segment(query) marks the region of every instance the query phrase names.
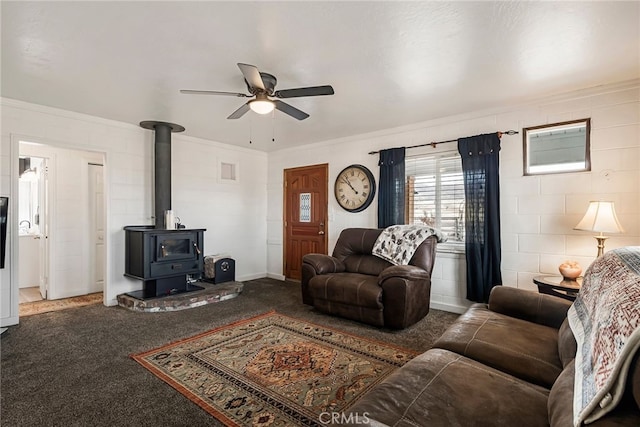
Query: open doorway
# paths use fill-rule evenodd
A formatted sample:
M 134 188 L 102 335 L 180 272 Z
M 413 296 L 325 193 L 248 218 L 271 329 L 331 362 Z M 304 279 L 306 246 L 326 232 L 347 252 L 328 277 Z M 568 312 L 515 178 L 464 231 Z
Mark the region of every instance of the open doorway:
M 103 171 L 104 153 L 65 149 L 43 144 L 19 141 L 18 217 L 19 221 L 18 275 L 20 304 L 43 300 L 57 300 L 103 292 L 105 255 L 104 246 L 104 175 Z
M 47 180 L 48 158 L 32 156 L 21 156 L 19 160 L 19 181 L 18 185 L 19 197 L 18 216 L 19 226 L 19 275 L 20 303 L 31 302 L 46 299 L 47 286 L 46 275 L 48 268 L 46 264 L 48 257 L 45 252 L 49 249 L 46 237 L 48 233 L 47 226 Z

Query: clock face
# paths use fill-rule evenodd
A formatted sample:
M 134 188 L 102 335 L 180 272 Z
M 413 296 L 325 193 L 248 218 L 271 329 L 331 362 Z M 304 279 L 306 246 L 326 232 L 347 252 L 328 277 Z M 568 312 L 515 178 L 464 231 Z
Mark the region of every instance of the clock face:
M 338 175 L 335 182 L 334 189 L 336 199 L 341 207 L 350 212 L 360 212 L 367 208 L 371 203 L 375 194 L 375 181 L 372 173 L 365 166 L 359 165 L 351 165 L 341 171 Z

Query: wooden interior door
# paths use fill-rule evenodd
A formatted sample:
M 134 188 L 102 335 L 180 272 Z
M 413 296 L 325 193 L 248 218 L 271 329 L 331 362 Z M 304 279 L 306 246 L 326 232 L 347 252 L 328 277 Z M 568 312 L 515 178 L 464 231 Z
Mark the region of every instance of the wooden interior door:
M 50 224 L 49 211 L 50 213 L 49 198 L 50 185 L 49 176 L 49 159 L 44 157 L 39 168 L 38 183 L 38 223 L 40 231 L 39 252 L 39 288 L 42 299 L 48 299 L 50 274 L 50 251 L 49 242 Z
M 104 188 L 103 165 L 94 163 L 89 163 L 88 184 L 89 233 L 90 244 L 89 247 L 90 258 L 89 263 L 89 270 L 88 293 L 102 292 L 104 288 L 104 232 Z
M 301 280 L 301 265 L 302 257 L 308 253 L 318 253 L 327 254 L 328 171 L 328 164 L 323 164 L 284 170 L 284 272 L 286 279 Z

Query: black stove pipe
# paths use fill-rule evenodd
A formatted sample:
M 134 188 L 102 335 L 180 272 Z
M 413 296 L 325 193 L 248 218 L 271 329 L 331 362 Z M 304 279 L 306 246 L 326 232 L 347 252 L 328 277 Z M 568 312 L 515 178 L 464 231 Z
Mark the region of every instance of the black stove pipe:
M 176 124 L 157 121 L 143 121 L 139 125 L 146 129 L 151 129 L 155 131 L 154 160 L 155 171 L 154 186 L 155 224 L 155 229 L 166 229 L 165 218 L 165 211 L 171 210 L 171 133 L 185 131 L 184 127 Z

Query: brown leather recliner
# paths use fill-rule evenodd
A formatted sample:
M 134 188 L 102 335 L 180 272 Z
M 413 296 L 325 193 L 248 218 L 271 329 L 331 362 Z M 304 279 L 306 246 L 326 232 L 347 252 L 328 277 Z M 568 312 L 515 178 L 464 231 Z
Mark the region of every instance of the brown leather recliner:
M 383 229 L 350 228 L 342 231 L 331 256 L 320 254 L 307 254 L 302 259 L 302 298 L 304 303 L 308 304 L 325 313 L 336 315 L 376 326 L 382 326 L 395 329 L 403 329 L 419 321 L 429 312 L 431 280 L 437 241 L 436 236 L 430 236 L 418 247 L 408 265 L 396 266 L 372 254 L 373 246 Z

